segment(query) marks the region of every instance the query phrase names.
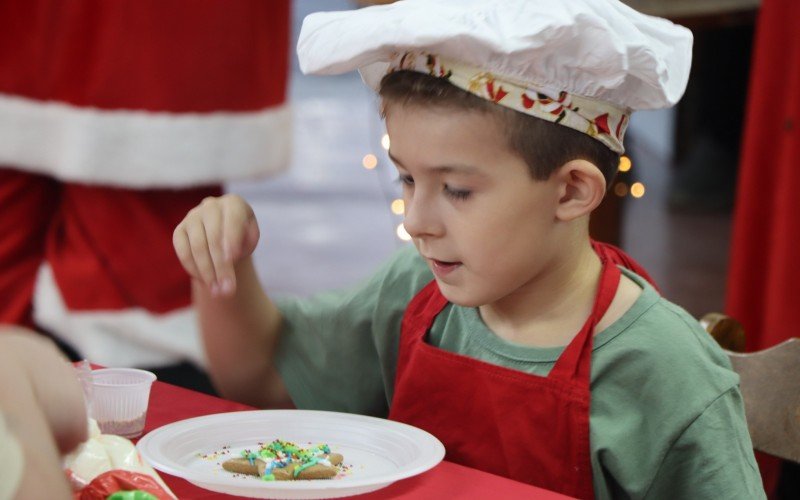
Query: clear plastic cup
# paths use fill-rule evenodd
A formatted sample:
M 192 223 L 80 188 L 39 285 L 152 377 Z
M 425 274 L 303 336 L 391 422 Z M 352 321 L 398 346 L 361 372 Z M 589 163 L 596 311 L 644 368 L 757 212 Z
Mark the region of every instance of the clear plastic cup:
M 149 399 L 151 385 L 156 379 L 155 374 L 144 370 L 128 368 L 106 368 L 92 371 L 92 416 L 97 422 L 102 433 L 119 435 L 128 438 L 134 438 L 141 435 L 144 428 Z

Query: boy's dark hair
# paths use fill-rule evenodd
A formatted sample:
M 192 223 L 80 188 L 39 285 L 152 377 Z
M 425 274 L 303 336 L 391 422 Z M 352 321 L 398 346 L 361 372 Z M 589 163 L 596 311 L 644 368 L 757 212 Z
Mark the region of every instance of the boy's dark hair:
M 403 70 L 387 74 L 381 81 L 379 93 L 383 101 L 416 105 L 431 105 L 478 111 L 496 117 L 505 128 L 509 147 L 524 159 L 533 178 L 537 180 L 545 180 L 561 166 L 571 160 L 582 159 L 591 162 L 600 169 L 609 187 L 618 167 L 620 156 L 602 143 L 581 132 L 495 104 L 452 85 L 444 79 L 413 71 Z

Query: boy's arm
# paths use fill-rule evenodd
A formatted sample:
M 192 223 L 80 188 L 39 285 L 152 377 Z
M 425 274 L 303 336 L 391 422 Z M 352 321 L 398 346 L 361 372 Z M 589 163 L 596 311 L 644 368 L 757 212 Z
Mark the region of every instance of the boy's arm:
M 732 388 L 718 398 L 686 428 L 668 451 L 645 497 L 650 498 L 718 498 L 750 500 L 766 498 L 744 417 L 744 407 L 738 388 Z
M 281 322 L 280 313 L 261 287 L 251 257 L 260 235 L 253 209 L 240 196 L 229 194 L 216 198 L 207 198 L 199 205 L 190 211 L 174 231 L 173 241 L 179 261 L 192 278 L 193 296 L 198 315 L 211 377 L 219 391 L 226 397 L 257 406 L 265 406 L 283 403 L 288 399 L 273 364 L 273 355 Z
M 281 324 L 281 316 L 279 310 L 266 294 L 260 284 L 251 258 L 247 257 L 235 265 L 237 286 L 231 295 L 213 296 L 207 285 L 193 279 L 193 298 L 197 311 L 211 377 L 215 386 L 224 397 L 259 407 L 284 406 L 290 399 L 272 362 Z

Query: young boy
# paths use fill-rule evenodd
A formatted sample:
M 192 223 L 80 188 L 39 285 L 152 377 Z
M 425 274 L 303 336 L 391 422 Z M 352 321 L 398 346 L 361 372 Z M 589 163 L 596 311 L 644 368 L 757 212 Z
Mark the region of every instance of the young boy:
M 417 248 L 402 250 L 370 279 L 349 292 L 324 294 L 308 300 L 270 301 L 258 282 L 250 256 L 260 236 L 251 208 L 237 196 L 204 200 L 175 230 L 174 245 L 184 266 L 191 275 L 212 376 L 223 395 L 257 405 L 272 405 L 288 391 L 296 406 L 385 416 L 426 429 L 444 442 L 449 460 L 581 498 L 760 498 L 763 494 L 746 427 L 737 380 L 725 356 L 693 318 L 661 297 L 643 277 L 616 266 L 608 247 L 593 248 L 588 235 L 588 215 L 598 206 L 617 165 L 630 109 L 673 105 L 684 90 L 690 64 L 691 33 L 664 20 L 645 17 L 612 0 L 425 1 L 408 1 L 351 12 L 316 14 L 306 19 L 298 47 L 301 65 L 306 72 L 331 73 L 360 68 L 366 81 L 379 90 L 394 162 L 404 187 L 405 227 Z

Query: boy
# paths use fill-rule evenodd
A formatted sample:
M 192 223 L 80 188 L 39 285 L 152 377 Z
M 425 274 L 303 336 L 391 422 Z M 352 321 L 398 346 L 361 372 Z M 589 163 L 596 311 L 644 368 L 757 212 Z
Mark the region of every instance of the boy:
M 426 429 L 444 442 L 449 460 L 581 498 L 602 497 L 757 498 L 763 495 L 746 427 L 737 380 L 724 355 L 691 316 L 665 300 L 639 275 L 617 267 L 604 246 L 593 250 L 588 234 L 588 216 L 600 202 L 618 161 L 630 109 L 673 105 L 686 86 L 692 37 L 685 29 L 639 14 L 611 0 L 409 1 L 355 12 L 316 14 L 306 19 L 298 47 L 302 69 L 308 72 L 339 72 L 357 68 L 379 92 L 391 144 L 390 152 L 404 187 L 405 225 L 418 251 L 403 250 L 364 284 L 349 292 L 301 300 L 270 301 L 257 281 L 250 256 L 260 235 L 250 207 L 233 195 L 204 201 L 175 229 L 174 244 L 185 269 L 195 278 L 194 290 L 213 378 L 224 395 L 258 405 L 272 404 L 288 391 L 297 407 L 382 415 Z

